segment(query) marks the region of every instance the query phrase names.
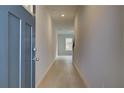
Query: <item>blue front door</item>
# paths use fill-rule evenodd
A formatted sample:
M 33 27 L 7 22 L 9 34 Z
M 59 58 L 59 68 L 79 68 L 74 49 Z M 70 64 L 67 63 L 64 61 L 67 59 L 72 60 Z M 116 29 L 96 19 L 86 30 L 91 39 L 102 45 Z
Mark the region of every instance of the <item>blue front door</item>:
M 35 55 L 33 51 L 35 38 L 34 25 L 34 17 L 30 14 L 21 6 L 0 6 L 0 87 L 8 87 L 13 88 L 26 87 L 30 88 L 31 87 L 35 87 L 35 62 L 31 59 L 33 59 Z

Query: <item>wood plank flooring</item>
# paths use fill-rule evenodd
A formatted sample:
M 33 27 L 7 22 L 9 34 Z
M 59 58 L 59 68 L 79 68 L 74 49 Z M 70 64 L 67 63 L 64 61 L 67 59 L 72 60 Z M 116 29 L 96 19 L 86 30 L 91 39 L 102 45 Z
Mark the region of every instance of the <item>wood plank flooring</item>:
M 39 88 L 85 88 L 85 84 L 84 83 L 77 72 L 75 68 L 73 67 L 72 63 L 72 59 L 69 57 L 58 57 L 56 60 L 56 61 L 50 69 L 45 77 L 41 83 L 40 82 Z

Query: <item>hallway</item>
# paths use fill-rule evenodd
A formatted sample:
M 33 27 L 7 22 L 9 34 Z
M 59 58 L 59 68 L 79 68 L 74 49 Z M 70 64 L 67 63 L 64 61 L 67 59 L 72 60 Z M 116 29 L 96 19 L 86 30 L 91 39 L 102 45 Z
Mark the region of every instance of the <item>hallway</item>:
M 124 6 L 90 6 L 66 5 L 32 5 L 24 6 L 22 5 L 12 6 L 0 6 L 0 20 L 2 20 L 0 23 L 0 44 L 1 42 L 0 51 L 0 75 L 1 73 L 0 82 L 0 88 L 86 88 L 84 87 L 93 88 L 124 88 L 124 10 Z
M 56 61 L 50 69 L 45 77 L 41 83 L 40 82 L 39 88 L 46 88 L 44 87 L 49 88 L 77 88 L 75 87 L 79 88 L 83 88 L 85 87 L 84 83 L 78 74 L 75 68 L 73 67 L 71 57 L 67 56 L 68 57 L 58 57 L 56 60 Z

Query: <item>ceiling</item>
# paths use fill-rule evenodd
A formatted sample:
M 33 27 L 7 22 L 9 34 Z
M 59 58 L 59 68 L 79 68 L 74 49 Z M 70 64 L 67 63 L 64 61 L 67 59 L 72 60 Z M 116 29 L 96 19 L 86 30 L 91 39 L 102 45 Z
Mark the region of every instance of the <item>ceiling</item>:
M 48 12 L 51 16 L 53 19 L 54 20 L 60 21 L 61 19 L 61 21 L 64 20 L 62 21 L 67 20 L 65 21 L 69 20 L 73 20 L 76 13 L 76 11 L 78 7 L 79 6 L 73 5 L 49 5 L 51 6 L 46 6 L 48 10 Z M 63 14 L 64 14 L 64 17 L 60 16 Z

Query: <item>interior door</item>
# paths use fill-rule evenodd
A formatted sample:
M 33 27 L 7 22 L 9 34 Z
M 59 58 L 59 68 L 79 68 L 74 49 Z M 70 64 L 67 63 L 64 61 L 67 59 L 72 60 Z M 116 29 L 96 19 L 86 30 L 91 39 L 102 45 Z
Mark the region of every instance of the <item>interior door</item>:
M 7 6 L 3 5 L 5 6 L 0 6 L 0 87 L 4 87 L 4 88 L 8 87 L 13 88 L 26 87 L 30 88 L 31 87 L 35 87 L 35 62 L 31 59 L 33 59 L 35 55 L 33 51 L 34 46 L 35 48 L 34 41 L 35 41 L 34 22 L 35 21 L 33 16 L 26 11 L 22 6 Z

